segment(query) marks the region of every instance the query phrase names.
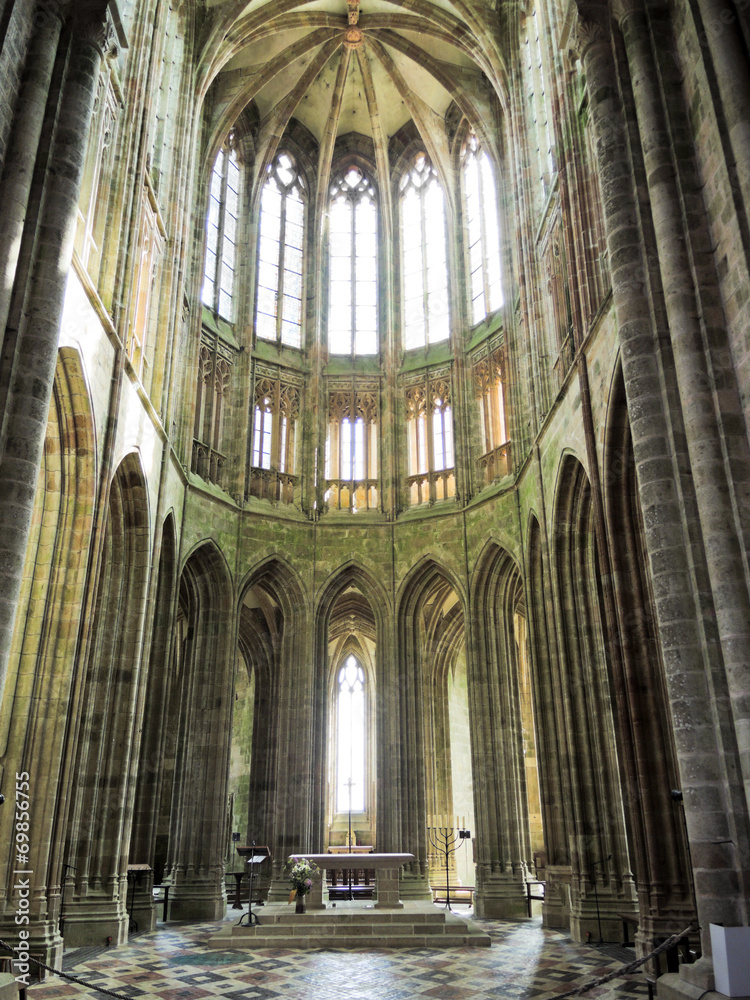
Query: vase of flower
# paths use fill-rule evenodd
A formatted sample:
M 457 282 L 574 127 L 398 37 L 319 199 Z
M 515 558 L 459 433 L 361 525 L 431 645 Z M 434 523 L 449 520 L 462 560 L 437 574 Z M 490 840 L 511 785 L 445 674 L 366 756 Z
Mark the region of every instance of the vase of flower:
M 295 913 L 306 913 L 305 895 L 312 890 L 314 879 L 320 876 L 320 871 L 315 864 L 303 858 L 291 857 L 285 866 L 284 872 L 292 887 L 289 902 L 295 901 Z

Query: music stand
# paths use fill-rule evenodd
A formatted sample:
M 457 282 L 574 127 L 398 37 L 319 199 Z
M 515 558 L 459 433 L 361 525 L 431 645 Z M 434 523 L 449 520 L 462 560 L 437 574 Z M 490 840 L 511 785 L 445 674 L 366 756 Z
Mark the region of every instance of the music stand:
M 237 852 L 242 857 L 249 869 L 250 879 L 249 902 L 248 914 L 242 914 L 236 926 L 242 926 L 243 921 L 247 916 L 248 922 L 248 927 L 259 923 L 258 915 L 252 912 L 252 895 L 254 872 L 255 866 L 263 863 L 266 858 L 270 856 L 270 849 L 266 846 L 256 846 L 254 841 L 251 846 L 237 846 Z

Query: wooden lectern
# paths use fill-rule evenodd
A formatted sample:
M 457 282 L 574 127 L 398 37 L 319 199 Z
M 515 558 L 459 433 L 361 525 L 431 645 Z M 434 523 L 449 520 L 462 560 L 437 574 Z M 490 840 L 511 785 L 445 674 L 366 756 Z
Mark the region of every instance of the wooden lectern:
M 272 855 L 268 846 L 259 846 L 254 843 L 251 845 L 239 846 L 235 848 L 249 870 L 250 880 L 248 914 L 242 914 L 237 926 L 242 926 L 242 920 L 247 916 L 249 925 L 259 922 L 256 914 L 252 913 L 252 900 L 253 880 L 256 868 Z M 234 908 L 242 908 L 240 898 L 240 889 L 243 872 L 235 873 L 236 885 L 236 895 Z M 261 901 L 258 905 L 263 905 Z

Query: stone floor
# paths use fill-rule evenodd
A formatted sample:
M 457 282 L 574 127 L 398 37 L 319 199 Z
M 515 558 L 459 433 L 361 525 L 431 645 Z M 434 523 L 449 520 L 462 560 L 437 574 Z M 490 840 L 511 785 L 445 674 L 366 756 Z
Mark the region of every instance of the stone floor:
M 211 996 L 237 1000 L 406 1000 L 417 997 L 458 1000 L 548 1000 L 620 966 L 616 957 L 596 948 L 572 943 L 565 934 L 541 928 L 539 919 L 526 923 L 485 920 L 476 923 L 492 936 L 492 947 L 483 949 L 419 949 L 355 951 L 324 950 L 297 952 L 286 949 L 267 949 L 252 953 L 210 951 L 205 942 L 221 928 L 221 922 L 193 925 L 161 924 L 155 933 L 134 937 L 126 947 L 106 952 L 83 949 L 68 953 L 63 967 L 82 979 L 131 999 L 157 996 L 164 1000 L 202 1000 Z M 639 1000 L 647 994 L 645 978 L 640 973 L 593 989 L 585 996 L 607 1000 Z M 56 979 L 31 987 L 28 1000 L 55 1000 L 102 996 L 92 990 Z M 237 921 L 237 913 L 231 913 L 224 923 Z

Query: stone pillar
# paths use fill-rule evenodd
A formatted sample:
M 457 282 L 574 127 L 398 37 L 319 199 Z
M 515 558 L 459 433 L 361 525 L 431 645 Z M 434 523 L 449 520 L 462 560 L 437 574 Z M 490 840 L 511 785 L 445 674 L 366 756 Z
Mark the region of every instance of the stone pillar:
M 0 343 L 4 340 L 14 283 L 8 279 L 16 273 L 34 170 L 61 30 L 65 18 L 69 0 L 42 0 L 38 6 L 34 32 L 28 49 L 27 68 L 18 99 L 0 184 L 0 272 L 7 277 L 0 287 Z
M 91 0 L 77 5 L 73 38 L 52 142 L 27 285 L 24 295 L 2 426 L 0 488 L 0 522 L 4 527 L 0 544 L 0 694 L 4 685 L 18 599 L 45 436 L 57 356 L 58 339 L 66 283 L 72 257 L 78 201 L 102 55 L 113 37 L 105 0 Z
M 697 0 L 703 30 L 699 37 L 699 43 L 708 49 L 721 99 L 722 116 L 728 132 L 729 141 L 735 160 L 736 178 L 741 190 L 746 220 L 750 221 L 750 69 L 740 26 L 731 7 L 719 0 Z M 736 3 L 737 10 L 745 9 L 742 4 Z
M 485 586 L 488 592 L 487 605 L 466 620 L 467 674 L 471 725 L 472 759 L 476 833 L 476 852 L 475 909 L 479 917 L 522 919 L 528 916 L 526 884 L 530 854 L 525 776 L 522 763 L 521 711 L 517 685 L 518 667 L 516 660 L 512 609 L 500 602 L 503 596 L 520 584 L 520 579 L 507 583 L 512 570 L 507 564 L 500 576 L 503 586 L 498 585 L 498 575 L 488 576 Z M 490 634 L 489 621 L 494 621 L 503 634 Z M 494 615 L 489 603 L 494 602 Z
M 611 43 L 603 27 L 587 20 L 580 25 L 580 51 L 585 68 L 602 190 L 614 305 L 622 351 L 622 363 L 653 591 L 683 786 L 704 949 L 709 949 L 708 922 L 742 923 L 745 916 L 740 887 L 745 879 L 739 854 L 731 842 L 747 821 L 743 815 L 732 820 L 738 804 L 731 779 L 740 759 L 732 759 L 733 721 L 724 707 L 726 696 L 720 650 L 704 617 L 704 598 L 695 575 L 701 573 L 689 550 L 697 524 L 678 462 L 682 415 L 671 380 L 671 351 L 674 347 L 681 393 L 687 393 L 686 379 L 695 379 L 689 405 L 696 425 L 686 429 L 696 466 L 692 471 L 699 491 L 707 478 L 718 478 L 699 499 L 699 508 L 707 514 L 708 497 L 720 504 L 712 526 L 701 518 L 706 550 L 715 569 L 723 564 L 730 586 L 715 587 L 724 627 L 745 633 L 744 611 L 729 612 L 730 590 L 741 589 L 739 604 L 745 604 L 746 591 L 728 541 L 731 530 L 723 516 L 728 498 L 721 495 L 725 476 L 711 453 L 710 414 L 704 412 L 706 401 L 695 357 L 696 320 L 692 312 L 695 294 L 681 271 L 686 252 L 674 215 L 674 196 L 664 189 L 675 182 L 670 163 L 663 162 L 665 135 L 659 136 L 660 115 L 649 103 L 654 82 L 643 78 L 648 69 L 637 35 L 646 43 L 642 14 L 625 16 L 628 50 L 634 63 L 639 114 L 644 151 L 649 163 L 650 203 L 654 213 L 660 267 L 668 283 L 670 339 L 665 333 L 666 318 L 658 294 L 660 286 L 647 255 L 651 239 L 635 190 L 641 175 L 633 176 L 628 126 L 619 97 Z M 730 641 L 726 649 L 729 672 L 736 655 Z M 709 553 L 715 538 L 718 550 Z

